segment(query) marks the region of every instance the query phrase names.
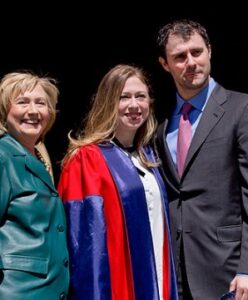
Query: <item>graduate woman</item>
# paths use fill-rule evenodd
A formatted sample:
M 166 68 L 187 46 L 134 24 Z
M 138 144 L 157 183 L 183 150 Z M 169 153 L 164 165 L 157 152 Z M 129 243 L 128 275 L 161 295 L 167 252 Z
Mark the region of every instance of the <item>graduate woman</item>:
M 64 160 L 59 185 L 59 192 L 65 204 L 68 223 L 68 237 L 71 267 L 71 293 L 68 298 L 73 300 L 92 299 L 150 300 L 161 299 L 177 299 L 174 268 L 171 252 L 169 230 L 168 206 L 166 190 L 158 171 L 158 159 L 149 144 L 153 136 L 156 125 L 153 113 L 153 102 L 147 78 L 141 69 L 128 65 L 117 65 L 108 72 L 101 81 L 84 125 L 75 139 L 71 137 L 68 152 Z

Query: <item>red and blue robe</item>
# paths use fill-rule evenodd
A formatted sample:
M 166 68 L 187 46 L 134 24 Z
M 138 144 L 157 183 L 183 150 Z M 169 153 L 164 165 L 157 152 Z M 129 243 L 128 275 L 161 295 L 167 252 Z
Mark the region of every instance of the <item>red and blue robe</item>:
M 63 168 L 58 189 L 65 206 L 68 224 L 68 238 L 71 272 L 71 291 L 68 299 L 79 300 L 94 300 L 98 299 L 115 300 L 154 300 L 159 299 L 159 295 L 152 239 L 147 206 L 144 189 L 136 168 L 131 160 L 123 151 L 113 144 L 106 145 L 89 145 L 80 148 L 74 157 L 67 162 Z M 168 203 L 166 190 L 157 168 L 152 168 L 153 173 L 157 180 L 163 201 L 165 229 L 163 259 L 163 300 L 177 300 L 177 295 L 175 272 L 172 257 L 169 230 Z M 146 155 L 149 160 L 155 161 L 151 147 L 146 147 Z

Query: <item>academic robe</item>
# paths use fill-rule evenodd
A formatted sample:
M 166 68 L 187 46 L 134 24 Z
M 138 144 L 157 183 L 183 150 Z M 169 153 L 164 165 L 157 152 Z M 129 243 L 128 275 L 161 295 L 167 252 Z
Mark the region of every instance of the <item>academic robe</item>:
M 144 189 L 136 168 L 130 158 L 119 148 L 111 143 L 106 145 L 90 145 L 81 147 L 75 155 L 64 165 L 60 179 L 58 190 L 65 205 L 68 224 L 68 238 L 71 268 L 71 292 L 69 298 L 75 300 L 91 299 L 132 300 L 154 300 L 159 299 L 159 294 L 156 274 L 154 253 L 147 206 Z M 153 173 L 157 180 L 163 201 L 165 230 L 163 264 L 163 299 L 168 300 L 177 299 L 177 293 L 174 266 L 172 258 L 169 231 L 168 204 L 166 191 L 157 168 L 152 168 Z M 146 154 L 149 159 L 154 161 L 154 156 L 151 149 L 147 147 Z

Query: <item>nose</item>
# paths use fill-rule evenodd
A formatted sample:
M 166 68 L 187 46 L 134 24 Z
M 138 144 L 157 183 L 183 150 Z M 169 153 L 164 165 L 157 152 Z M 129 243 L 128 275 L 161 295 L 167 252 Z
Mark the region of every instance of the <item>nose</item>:
M 187 57 L 187 65 L 190 66 L 195 66 L 195 61 L 192 55 L 189 53 Z
M 34 102 L 30 102 L 28 108 L 28 112 L 31 113 L 38 113 L 38 109 L 36 104 Z
M 136 100 L 135 96 L 132 96 L 130 99 L 129 104 L 129 108 L 138 108 L 139 107 L 137 99 Z
M 128 108 L 129 112 L 138 112 L 139 108 L 139 106 L 137 101 L 133 96 L 130 100 Z

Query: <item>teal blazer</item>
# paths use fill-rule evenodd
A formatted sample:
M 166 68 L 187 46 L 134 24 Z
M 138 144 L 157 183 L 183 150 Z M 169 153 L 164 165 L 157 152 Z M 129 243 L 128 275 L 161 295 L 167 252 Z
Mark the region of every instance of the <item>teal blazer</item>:
M 66 299 L 69 283 L 68 254 L 66 240 L 66 221 L 62 202 L 53 184 L 50 176 L 41 162 L 29 152 L 18 142 L 9 135 L 6 134 L 0 138 L 0 192 L 0 300 L 47 300 Z

